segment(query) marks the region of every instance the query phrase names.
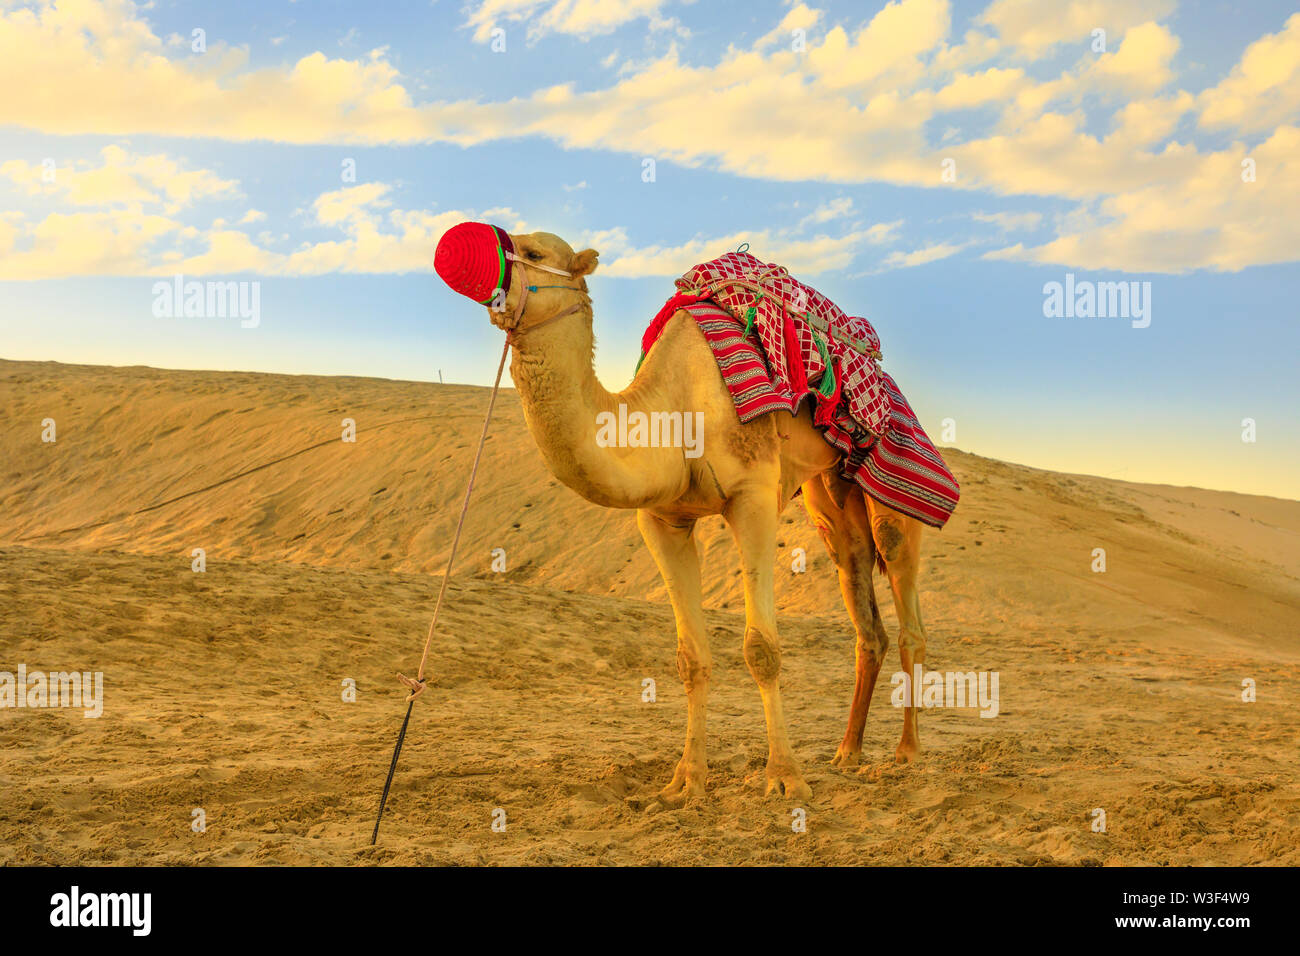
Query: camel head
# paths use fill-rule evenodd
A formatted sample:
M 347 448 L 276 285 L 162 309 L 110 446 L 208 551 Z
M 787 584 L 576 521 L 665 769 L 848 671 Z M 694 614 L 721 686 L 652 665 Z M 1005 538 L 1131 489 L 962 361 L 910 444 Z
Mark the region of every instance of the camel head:
M 447 231 L 439 242 L 435 256 L 435 269 L 451 288 L 486 306 L 492 323 L 500 328 L 522 332 L 586 307 L 590 303 L 585 277 L 597 267 L 598 253 L 590 248 L 576 254 L 568 243 L 554 234 L 542 232 L 513 235 L 496 226 L 480 223 L 462 223 Z

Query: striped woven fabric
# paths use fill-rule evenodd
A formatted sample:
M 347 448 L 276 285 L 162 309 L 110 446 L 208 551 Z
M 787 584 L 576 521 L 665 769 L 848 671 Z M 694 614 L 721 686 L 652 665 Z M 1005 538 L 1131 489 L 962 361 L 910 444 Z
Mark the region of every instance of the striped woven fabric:
M 814 288 L 799 281 L 780 264 L 766 263 L 746 251 L 735 251 L 694 266 L 674 282 L 680 293 L 695 294 L 695 299 L 707 298 L 736 318 L 752 324 L 769 365 L 773 390 L 800 396 L 809 388 L 816 389 L 814 415 L 817 425 L 827 425 L 842 402 L 859 425 L 878 435 L 889 419 L 888 395 L 879 368 L 881 346 L 877 333 L 866 318 L 847 315 L 838 305 Z
M 842 454 L 841 475 L 858 483 L 868 495 L 885 505 L 935 528 L 943 527 L 959 500 L 959 486 L 891 376 L 880 370 L 892 404 L 890 417 L 878 439 L 853 420 L 843 402 L 826 426 L 820 426 L 826 440 Z M 744 335 L 744 324 L 710 301 L 703 301 L 682 306 L 693 316 L 711 347 L 742 424 L 774 411 L 796 413 L 809 392 L 797 396 L 774 388 L 771 372 L 754 332 Z

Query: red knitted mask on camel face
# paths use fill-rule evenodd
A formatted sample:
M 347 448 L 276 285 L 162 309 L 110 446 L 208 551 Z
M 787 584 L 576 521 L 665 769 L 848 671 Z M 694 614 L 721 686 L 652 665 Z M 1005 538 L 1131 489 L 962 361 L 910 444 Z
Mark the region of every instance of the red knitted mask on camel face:
M 454 226 L 445 233 L 437 246 L 434 262 L 435 270 L 451 289 L 470 298 L 479 304 L 490 305 L 499 290 L 509 292 L 515 251 L 510 235 L 498 226 L 475 222 L 466 222 Z

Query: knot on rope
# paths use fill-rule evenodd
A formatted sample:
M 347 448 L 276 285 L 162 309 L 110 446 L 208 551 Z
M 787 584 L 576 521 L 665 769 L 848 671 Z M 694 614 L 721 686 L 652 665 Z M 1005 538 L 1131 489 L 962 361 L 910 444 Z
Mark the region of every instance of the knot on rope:
M 427 689 L 427 678 L 422 677 L 414 678 L 410 678 L 398 672 L 396 676 L 399 682 L 411 689 L 410 695 L 406 698 L 406 702 L 412 702 Z

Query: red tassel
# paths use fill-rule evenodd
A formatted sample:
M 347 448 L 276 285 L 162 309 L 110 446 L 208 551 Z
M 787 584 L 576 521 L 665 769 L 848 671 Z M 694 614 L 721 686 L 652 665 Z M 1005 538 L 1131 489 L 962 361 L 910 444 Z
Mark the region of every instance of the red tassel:
M 831 396 L 827 397 L 817 393 L 818 404 L 814 416 L 814 424 L 823 426 L 827 426 L 831 424 L 836 410 L 842 398 L 843 384 L 843 376 L 841 370 L 834 368 L 836 357 L 832 356 L 832 367 L 828 367 L 825 374 L 833 374 L 835 378 L 835 388 Z
M 663 328 L 679 308 L 697 303 L 710 297 L 710 293 L 678 293 L 669 299 L 656 315 L 643 335 L 642 344 L 642 354 L 646 354 L 662 332 Z
M 801 345 L 792 315 L 787 310 L 784 314 L 784 333 L 786 368 L 791 387 L 795 395 L 802 395 L 808 390 L 807 373 L 803 362 Z

